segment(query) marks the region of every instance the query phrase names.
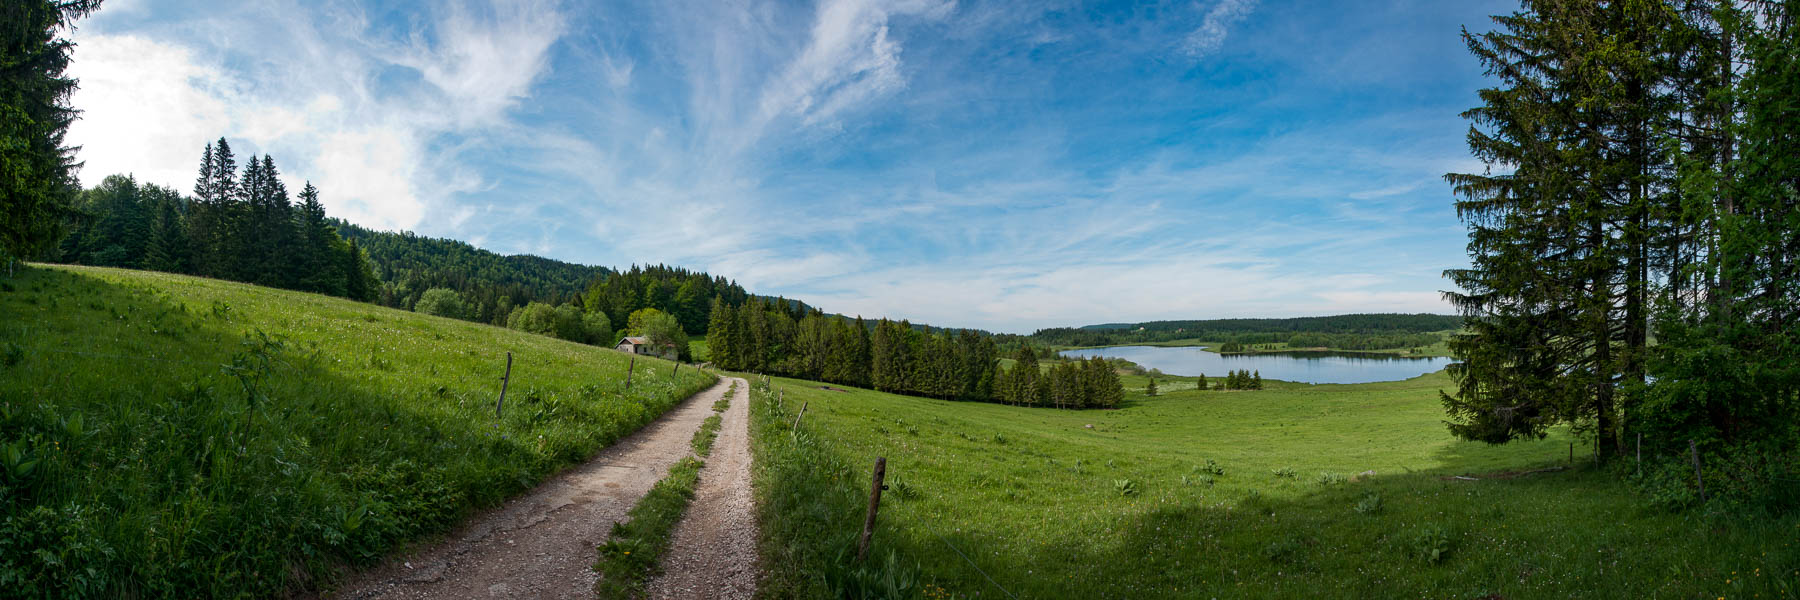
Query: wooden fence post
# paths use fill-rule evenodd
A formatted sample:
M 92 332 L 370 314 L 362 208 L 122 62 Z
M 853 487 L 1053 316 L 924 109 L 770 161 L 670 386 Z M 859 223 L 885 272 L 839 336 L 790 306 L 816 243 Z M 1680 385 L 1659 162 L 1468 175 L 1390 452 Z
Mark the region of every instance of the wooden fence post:
M 799 411 L 791 428 L 793 430 L 794 436 L 797 436 L 798 427 L 804 415 L 808 403 L 803 402 L 803 405 Z
M 503 375 L 502 387 L 496 405 L 496 419 L 500 418 L 506 393 L 510 378 L 510 370 L 512 363 L 512 355 L 510 351 L 506 354 L 506 364 L 505 371 Z
M 884 482 L 885 474 L 885 457 L 878 457 L 875 463 L 869 502 L 864 524 L 858 544 L 857 561 L 862 562 L 866 558 L 877 516 L 881 493 L 885 488 Z
M 676 362 L 671 374 L 671 378 L 673 378 L 678 374 L 681 363 Z
M 1701 468 L 1697 453 L 1697 447 L 1694 441 L 1690 438 L 1690 456 L 1694 470 L 1702 502 L 1706 502 L 1706 493 L 1701 473 Z
M 627 377 L 625 383 L 625 388 L 627 391 L 630 389 L 632 376 L 635 366 L 635 355 L 629 359 Z

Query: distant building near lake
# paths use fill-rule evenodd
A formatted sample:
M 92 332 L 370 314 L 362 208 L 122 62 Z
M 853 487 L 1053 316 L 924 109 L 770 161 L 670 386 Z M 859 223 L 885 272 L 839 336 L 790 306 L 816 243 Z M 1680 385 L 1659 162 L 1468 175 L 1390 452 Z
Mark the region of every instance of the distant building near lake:
M 627 353 L 648 355 L 652 354 L 650 342 L 647 337 L 635 336 L 629 336 L 623 338 L 615 345 L 615 349 Z

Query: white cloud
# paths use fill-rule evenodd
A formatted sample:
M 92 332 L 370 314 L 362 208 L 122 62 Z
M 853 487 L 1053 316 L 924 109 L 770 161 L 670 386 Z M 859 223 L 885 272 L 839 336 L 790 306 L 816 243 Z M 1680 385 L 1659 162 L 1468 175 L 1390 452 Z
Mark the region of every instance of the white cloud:
M 466 140 L 500 127 L 548 67 L 548 50 L 564 32 L 562 13 L 547 3 L 496 2 L 491 5 L 447 4 L 428 22 L 429 30 L 398 41 L 377 39 L 360 13 L 329 13 L 329 23 L 313 19 L 308 6 L 273 4 L 242 13 L 225 11 L 202 20 L 204 30 L 241 32 L 258 40 L 252 58 L 247 48 L 205 45 L 231 43 L 228 39 L 190 39 L 180 42 L 143 31 L 114 34 L 93 26 L 76 31 L 77 53 L 70 70 L 82 83 L 70 102 L 85 113 L 70 129 L 69 142 L 79 145 L 85 186 L 113 173 L 134 173 L 142 180 L 188 189 L 204 145 L 222 136 L 231 141 L 238 154 L 273 154 L 292 190 L 311 179 L 332 215 L 377 228 L 411 229 L 438 213 L 451 225 L 469 220 L 468 210 L 456 204 L 455 195 L 484 186 L 474 169 L 461 163 L 447 136 Z M 417 72 L 418 86 L 380 82 L 398 68 Z
M 1227 37 L 1229 28 L 1247 17 L 1255 8 L 1258 0 L 1219 0 L 1206 14 L 1200 27 L 1193 31 L 1183 40 L 1182 49 L 1188 55 L 1195 58 L 1203 57 L 1220 49 Z
M 86 164 L 79 173 L 84 185 L 93 186 L 106 176 L 117 173 L 133 173 L 139 180 L 172 186 L 185 193 L 191 186 L 203 146 L 231 125 L 227 80 L 216 66 L 205 64 L 185 48 L 159 43 L 143 37 L 128 35 L 120 36 L 82 36 L 69 72 L 81 85 L 72 98 L 72 105 L 84 111 L 68 130 L 67 143 L 82 147 L 77 157 Z

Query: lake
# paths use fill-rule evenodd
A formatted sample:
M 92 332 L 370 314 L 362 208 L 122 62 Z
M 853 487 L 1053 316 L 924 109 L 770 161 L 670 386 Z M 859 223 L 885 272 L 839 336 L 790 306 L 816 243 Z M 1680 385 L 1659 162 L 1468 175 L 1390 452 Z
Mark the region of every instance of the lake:
M 1063 351 L 1063 356 L 1085 358 L 1095 356 L 1125 359 L 1149 369 L 1154 368 L 1171 375 L 1196 376 L 1204 373 L 1210 378 L 1224 377 L 1232 370 L 1259 371 L 1263 378 L 1306 383 L 1361 383 L 1404 380 L 1441 369 L 1454 360 L 1444 357 L 1429 358 L 1407 357 L 1367 353 L 1302 352 L 1222 355 L 1196 347 L 1119 346 L 1115 347 Z

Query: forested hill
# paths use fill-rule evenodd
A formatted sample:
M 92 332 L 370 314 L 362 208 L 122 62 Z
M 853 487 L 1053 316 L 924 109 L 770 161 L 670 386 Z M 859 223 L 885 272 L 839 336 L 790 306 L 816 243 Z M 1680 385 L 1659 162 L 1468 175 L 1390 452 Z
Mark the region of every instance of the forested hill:
M 1272 319 L 1229 319 L 1158 321 L 1137 323 L 1115 323 L 1085 326 L 1080 328 L 1054 328 L 1038 330 L 1031 337 L 1040 343 L 1064 346 L 1097 346 L 1192 339 L 1208 341 L 1253 344 L 1288 342 L 1297 334 L 1305 338 L 1298 346 L 1327 345 L 1346 348 L 1361 346 L 1365 349 L 1418 345 L 1411 338 L 1427 333 L 1456 329 L 1462 326 L 1461 317 L 1451 315 L 1382 313 Z M 1313 343 L 1321 340 L 1338 343 Z
M 377 302 L 387 306 L 411 310 L 425 290 L 445 287 L 459 293 L 471 311 L 470 320 L 501 323 L 513 308 L 534 301 L 557 305 L 577 299 L 597 280 L 613 272 L 605 267 L 576 264 L 530 255 L 501 255 L 458 240 L 420 236 L 410 232 L 376 231 L 334 218 L 333 223 L 346 239 L 356 240 L 369 257 L 382 284 Z

